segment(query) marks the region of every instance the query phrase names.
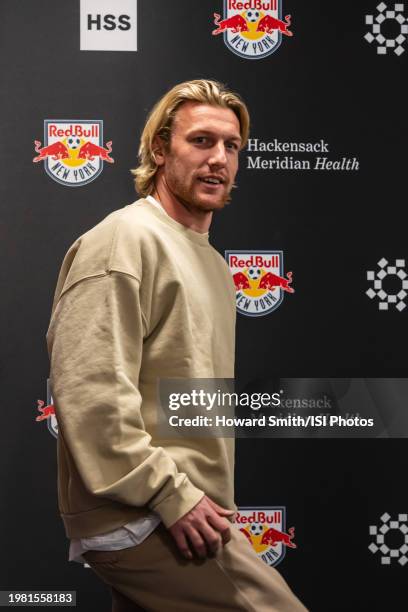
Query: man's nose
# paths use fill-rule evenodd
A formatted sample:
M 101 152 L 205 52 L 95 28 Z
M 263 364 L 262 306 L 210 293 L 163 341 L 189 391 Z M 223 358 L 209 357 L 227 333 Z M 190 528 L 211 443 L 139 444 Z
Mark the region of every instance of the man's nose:
M 217 165 L 222 166 L 226 165 L 227 161 L 225 145 L 223 142 L 219 142 L 214 145 L 211 151 L 211 155 L 209 161 L 209 165 Z

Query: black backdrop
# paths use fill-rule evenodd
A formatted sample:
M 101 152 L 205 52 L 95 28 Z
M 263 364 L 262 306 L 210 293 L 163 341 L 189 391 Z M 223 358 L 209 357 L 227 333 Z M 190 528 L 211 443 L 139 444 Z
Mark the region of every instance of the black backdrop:
M 128 169 L 135 166 L 138 141 L 147 112 L 155 101 L 176 82 L 192 78 L 217 78 L 242 94 L 252 113 L 251 137 L 268 142 L 316 142 L 323 138 L 329 145 L 328 159 L 357 158 L 358 171 L 309 171 L 247 168 L 250 152 L 244 151 L 232 204 L 215 218 L 210 235 L 217 250 L 282 250 L 296 290 L 275 312 L 257 319 L 238 315 L 236 373 L 243 385 L 280 376 L 327 377 L 403 377 L 406 373 L 406 328 L 408 312 L 391 307 L 383 312 L 367 295 L 367 270 L 375 270 L 382 256 L 392 262 L 408 257 L 406 233 L 407 52 L 381 54 L 363 37 L 369 29 L 364 16 L 379 14 L 376 0 L 342 3 L 284 0 L 283 15 L 291 13 L 293 37 L 284 36 L 278 51 L 260 60 L 247 60 L 230 52 L 221 37 L 211 36 L 214 12 L 222 12 L 222 0 L 148 0 L 138 1 L 138 52 L 80 51 L 80 2 L 22 1 L 2 0 L 0 25 L 2 89 L 1 205 L 2 217 L 2 396 L 1 454 L 0 589 L 76 589 L 79 610 L 110 610 L 107 591 L 88 569 L 67 561 L 68 546 L 57 511 L 55 441 L 43 423 L 36 423 L 38 398 L 45 400 L 48 365 L 45 337 L 58 270 L 67 249 L 76 238 L 112 211 L 137 199 Z M 394 560 L 387 566 L 369 551 L 369 525 L 378 524 L 384 511 L 395 517 L 408 511 L 405 477 L 406 464 L 404 439 L 295 439 L 238 440 L 237 445 L 236 499 L 240 506 L 286 506 L 289 525 L 295 525 L 297 550 L 289 550 L 279 569 L 312 612 L 405 609 L 406 568 Z M 112 140 L 114 164 L 105 164 L 100 177 L 83 187 L 67 188 L 48 177 L 41 163 L 33 164 L 34 140 L 43 140 L 43 124 L 45 119 L 99 119 L 104 121 L 104 142 Z M 389 20 L 382 31 L 394 37 L 396 23 Z M 256 153 L 271 160 L 276 153 Z M 316 155 L 290 155 L 312 160 Z M 402 13 L 408 19 L 408 4 Z

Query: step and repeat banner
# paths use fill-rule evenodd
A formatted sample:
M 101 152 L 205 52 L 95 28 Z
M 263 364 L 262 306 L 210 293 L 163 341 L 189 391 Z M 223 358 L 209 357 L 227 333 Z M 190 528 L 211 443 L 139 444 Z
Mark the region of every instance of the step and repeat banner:
M 408 3 L 366 1 L 330 3 L 319 0 L 72 0 L 68 2 L 2 0 L 0 34 L 3 94 L 1 104 L 2 332 L 3 417 L 1 432 L 0 591 L 75 591 L 78 610 L 110 610 L 109 592 L 86 565 L 68 562 L 68 545 L 58 513 L 56 483 L 56 440 L 58 428 L 48 382 L 49 364 L 45 339 L 58 272 L 69 245 L 111 212 L 137 200 L 130 169 L 135 167 L 140 134 L 151 106 L 177 82 L 200 78 L 218 79 L 243 96 L 251 115 L 250 139 L 240 155 L 240 167 L 231 203 L 214 217 L 209 240 L 227 260 L 236 287 L 237 335 L 235 390 L 239 398 L 239 423 L 231 414 L 216 424 L 228 428 L 238 425 L 236 467 L 237 526 L 265 564 L 277 568 L 312 612 L 404 610 L 408 572 L 408 496 L 403 481 L 407 464 L 404 438 L 408 437 L 407 400 L 408 253 L 406 200 L 407 184 L 407 112 Z

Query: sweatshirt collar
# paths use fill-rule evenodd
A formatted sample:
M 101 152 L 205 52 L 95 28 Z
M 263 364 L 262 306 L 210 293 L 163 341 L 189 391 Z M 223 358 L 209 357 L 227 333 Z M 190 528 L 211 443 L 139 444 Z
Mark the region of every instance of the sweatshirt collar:
M 166 212 L 162 205 L 162 204 L 152 196 L 150 195 L 149 194 L 146 198 L 149 202 L 159 210 L 163 212 L 164 214 L 168 215 L 167 210 Z
M 150 195 L 138 201 L 143 206 L 148 207 L 149 211 L 162 221 L 192 241 L 203 246 L 209 246 L 209 232 L 201 233 L 191 229 L 178 222 L 169 215 L 162 206 L 154 197 Z

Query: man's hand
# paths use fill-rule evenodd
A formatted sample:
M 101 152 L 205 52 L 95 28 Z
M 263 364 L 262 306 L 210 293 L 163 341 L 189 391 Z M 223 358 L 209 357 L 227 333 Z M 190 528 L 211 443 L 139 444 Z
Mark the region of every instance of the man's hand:
M 229 517 L 233 515 L 234 511 L 223 508 L 217 504 L 205 495 L 195 507 L 181 518 L 169 528 L 170 533 L 172 534 L 182 555 L 188 559 L 192 559 L 194 551 L 201 560 L 210 555 L 214 555 L 221 544 L 225 544 L 231 539 L 230 528 L 230 524 L 225 517 Z

